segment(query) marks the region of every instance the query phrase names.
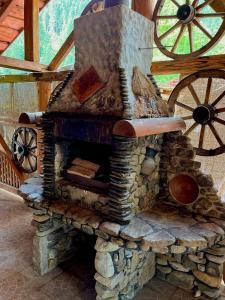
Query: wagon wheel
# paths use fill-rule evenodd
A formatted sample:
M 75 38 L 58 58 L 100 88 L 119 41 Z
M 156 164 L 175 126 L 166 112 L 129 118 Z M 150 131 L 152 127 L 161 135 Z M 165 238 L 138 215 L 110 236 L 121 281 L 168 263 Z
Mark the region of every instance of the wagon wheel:
M 223 134 L 225 131 L 225 120 L 223 119 L 225 111 L 225 71 L 219 70 L 202 70 L 187 77 L 180 82 L 173 91 L 168 102 L 170 112 L 173 114 L 176 108 L 182 109 L 185 114 L 184 120 L 188 123 L 192 121 L 193 123 L 184 134 L 188 136 L 200 125 L 200 131 L 198 145 L 195 149 L 197 154 L 203 156 L 216 156 L 225 153 L 225 138 Z M 206 130 L 214 137 L 217 144 L 214 149 L 206 150 L 204 146 L 206 135 Z M 215 97 L 212 96 L 213 89 L 212 88 L 215 84 L 216 80 L 220 80 L 222 84 L 222 90 L 219 90 L 219 94 Z M 198 83 L 195 81 L 199 79 L 206 81 L 206 83 L 203 89 L 201 98 L 199 95 L 200 91 L 198 91 L 194 85 Z M 184 93 L 184 89 L 188 90 L 194 105 L 190 105 L 185 99 L 181 99 L 182 93 Z M 217 89 L 218 85 L 216 85 Z
M 13 158 L 18 167 L 25 173 L 32 173 L 36 171 L 37 169 L 37 134 L 34 129 L 31 128 L 21 127 L 15 130 L 12 140 L 12 142 L 11 149 Z
M 85 8 L 82 13 L 81 16 L 82 16 L 93 13 L 101 11 L 104 9 L 104 0 L 92 0 Z
M 174 59 L 193 57 L 199 56 L 207 51 L 218 43 L 225 30 L 225 12 L 215 12 L 210 6 L 215 0 L 158 0 L 153 15 L 153 20 L 155 23 L 155 42 L 157 46 L 165 55 Z M 187 46 L 185 52 L 182 48 L 183 44 L 189 45 Z M 166 30 L 161 31 L 166 28 Z

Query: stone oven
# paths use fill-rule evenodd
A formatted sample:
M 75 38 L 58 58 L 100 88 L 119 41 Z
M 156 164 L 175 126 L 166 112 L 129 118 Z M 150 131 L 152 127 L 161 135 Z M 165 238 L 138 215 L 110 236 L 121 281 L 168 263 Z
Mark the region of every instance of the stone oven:
M 220 293 L 225 253 L 225 207 L 218 196 L 210 176 L 202 174 L 199 163 L 195 159 L 195 153 L 189 139 L 180 132 L 185 128 L 183 119 L 169 116 L 166 103 L 161 98 L 159 89 L 149 72 L 151 66 L 153 39 L 153 24 L 142 16 L 122 4 L 94 14 L 83 16 L 75 21 L 76 54 L 74 71 L 53 92 L 47 110 L 43 116 L 41 126 L 44 135 L 43 142 L 43 176 L 29 179 L 19 190 L 26 204 L 33 209 L 33 223 L 37 228 L 34 243 L 33 261 L 35 269 L 41 274 L 47 273 L 63 261 L 76 254 L 76 249 L 80 247 L 80 233 L 96 236 L 95 273 L 97 300 L 132 299 L 145 283 L 155 275 L 181 288 L 192 290 L 198 295 L 205 294 L 211 297 L 217 297 Z
M 156 84 L 149 73 L 151 64 L 153 39 L 152 34 L 153 25 L 148 20 L 124 6 L 116 6 L 98 13 L 82 17 L 75 21 L 76 59 L 75 70 L 53 94 L 43 121 L 42 127 L 45 135 L 44 142 L 45 155 L 43 160 L 44 174 L 44 196 L 49 199 L 59 198 L 68 201 L 75 202 L 79 205 L 100 211 L 108 217 L 121 223 L 128 222 L 137 213 L 153 205 L 155 198 L 159 191 L 158 177 L 159 161 L 159 153 L 162 142 L 162 132 L 183 129 L 183 120 L 168 118 L 168 123 L 165 118 L 168 117 L 167 107 L 161 98 Z M 162 117 L 168 128 L 163 127 L 156 129 Z M 143 126 L 140 133 L 130 132 L 138 126 Z M 143 28 L 143 34 L 138 34 L 138 28 Z M 155 123 L 149 123 L 149 118 L 155 118 Z M 156 131 L 157 135 L 151 133 L 154 126 Z M 145 133 L 144 128 L 148 129 Z

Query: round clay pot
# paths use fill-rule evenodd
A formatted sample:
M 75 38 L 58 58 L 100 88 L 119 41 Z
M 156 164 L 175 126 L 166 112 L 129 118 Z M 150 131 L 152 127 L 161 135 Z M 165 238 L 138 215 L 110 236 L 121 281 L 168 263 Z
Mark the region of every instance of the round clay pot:
M 114 7 L 112 6 L 123 5 L 121 4 L 128 6 L 130 6 L 130 0 L 105 0 L 104 3 L 105 8 Z
M 198 199 L 199 193 L 199 188 L 198 184 L 194 178 L 186 174 L 180 174 L 176 176 L 169 182 L 169 191 L 174 200 L 183 205 L 188 205 L 192 204 Z

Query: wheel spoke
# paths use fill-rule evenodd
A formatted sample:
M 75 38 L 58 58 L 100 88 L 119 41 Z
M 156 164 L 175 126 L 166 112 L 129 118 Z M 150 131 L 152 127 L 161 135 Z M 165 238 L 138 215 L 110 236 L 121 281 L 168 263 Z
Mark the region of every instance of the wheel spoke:
M 200 133 L 199 146 L 198 146 L 201 150 L 203 148 L 203 144 L 205 132 L 205 125 L 202 125 L 201 132 Z
M 225 90 L 212 104 L 212 106 L 216 106 L 225 96 Z
M 176 101 L 176 105 L 181 107 L 189 111 L 193 112 L 195 110 L 193 108 L 187 105 L 180 102 Z
M 218 123 L 223 124 L 221 125 L 225 125 L 225 120 L 223 120 L 219 118 L 215 117 L 214 120 L 215 121 Z
M 179 3 L 175 0 L 170 0 L 179 8 L 180 7 Z
M 212 18 L 219 17 L 224 18 L 225 16 L 225 12 L 220 12 L 216 13 L 208 13 L 200 14 L 202 13 L 196 14 L 197 19 L 198 18 Z
M 37 148 L 37 146 L 34 146 L 30 148 L 31 151 L 35 151 Z
M 200 5 L 196 7 L 196 10 L 201 10 L 202 9 L 214 1 L 215 0 L 207 0 Z
M 176 24 L 167 31 L 160 36 L 159 39 L 159 40 L 163 40 L 165 38 L 171 33 L 179 27 L 181 26 L 181 22 L 179 20 Z
M 217 131 L 213 125 L 214 124 L 210 123 L 209 126 L 218 143 L 221 145 L 219 146 L 224 146 L 224 145 Z
M 181 118 L 184 120 L 189 120 L 193 119 L 193 116 L 191 115 L 187 116 Z
M 200 23 L 195 19 L 194 21 L 193 19 L 193 23 L 207 36 L 210 40 L 214 38 L 213 37 Z
M 160 15 L 162 16 L 157 16 L 157 19 L 177 19 L 177 16 L 175 15 Z
M 184 134 L 186 136 L 190 134 L 198 125 L 199 124 L 195 122 Z
M 188 88 L 192 95 L 197 105 L 201 105 L 201 103 L 198 96 L 197 95 L 195 90 L 192 84 L 191 83 L 188 87 Z
M 194 51 L 193 36 L 193 29 L 191 24 L 188 24 L 188 28 L 189 38 L 190 52 L 193 52 Z
M 30 156 L 28 156 L 28 161 L 31 171 L 34 171 L 34 168 L 30 159 Z
M 175 42 L 174 46 L 173 46 L 171 51 L 173 54 L 176 50 L 180 41 L 182 36 L 185 29 L 185 25 L 182 25 L 180 29 L 180 31 Z
M 21 140 L 24 145 L 25 143 L 25 137 L 22 131 L 20 131 L 19 134 Z
M 34 153 L 30 152 L 30 156 L 35 157 L 33 158 L 37 159 L 37 157 Z
M 194 0 L 192 4 L 193 7 L 196 7 L 198 4 L 199 0 Z
M 33 143 L 35 140 L 34 136 L 31 136 L 30 141 L 29 141 L 27 146 L 30 147 Z
M 212 79 L 213 78 L 209 77 L 208 80 L 206 93 L 205 98 L 205 104 L 208 104 L 209 102 L 210 95 L 212 83 Z
M 27 131 L 25 127 L 24 128 L 24 138 L 25 136 L 24 141 L 25 145 L 27 145 Z
M 215 110 L 215 114 L 216 112 L 217 114 L 225 112 L 225 106 L 224 108 L 220 108 Z

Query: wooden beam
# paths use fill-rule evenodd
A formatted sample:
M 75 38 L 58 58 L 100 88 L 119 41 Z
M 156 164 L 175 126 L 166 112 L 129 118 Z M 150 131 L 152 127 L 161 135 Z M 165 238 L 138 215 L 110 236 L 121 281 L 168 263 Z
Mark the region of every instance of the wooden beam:
M 47 107 L 48 102 L 52 91 L 52 83 L 50 82 L 38 82 L 38 86 L 39 100 L 39 111 L 45 111 Z
M 223 0 L 215 0 L 211 3 L 210 4 L 210 5 L 214 10 L 218 12 L 222 12 L 225 11 L 225 1 Z
M 24 31 L 25 53 L 25 59 L 30 61 L 39 62 L 40 51 L 39 50 L 39 0 L 28 0 L 24 1 Z
M 175 74 L 190 74 L 198 71 L 204 69 L 225 69 L 225 55 L 223 54 L 224 55 L 219 55 L 200 57 L 191 59 L 175 60 L 162 61 L 154 62 L 152 64 L 151 70 L 152 74 L 158 75 Z
M 48 69 L 51 71 L 53 71 L 57 69 L 66 57 L 70 52 L 71 50 L 74 46 L 74 32 L 72 31 L 71 33 L 53 59 L 49 65 Z
M 133 0 L 132 2 L 132 6 L 133 10 L 134 10 L 147 18 L 151 20 L 152 20 L 152 18 L 154 10 L 157 0 Z
M 9 83 L 28 82 L 46 82 L 59 81 L 63 81 L 68 74 L 74 70 L 69 71 L 65 70 L 67 71 L 49 72 L 39 72 L 22 75 L 1 75 L 0 78 L 0 84 L 3 83 Z
M 0 67 L 15 69 L 27 71 L 34 71 L 40 72 L 45 71 L 47 70 L 47 66 L 38 63 L 25 60 L 22 60 L 11 58 L 4 56 L 0 56 Z
M 0 22 L 1 24 L 10 12 L 16 5 L 18 1 L 16 0 L 12 0 L 10 1 L 6 1 L 2 8 L 1 7 L 0 14 Z

